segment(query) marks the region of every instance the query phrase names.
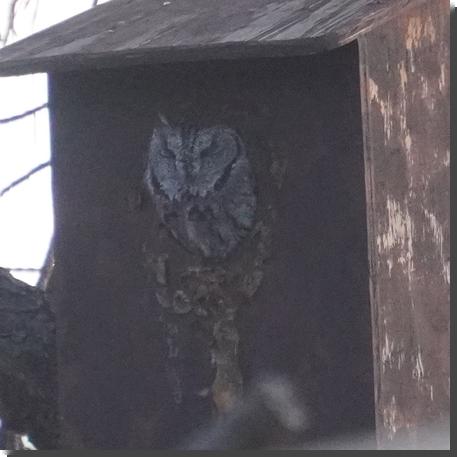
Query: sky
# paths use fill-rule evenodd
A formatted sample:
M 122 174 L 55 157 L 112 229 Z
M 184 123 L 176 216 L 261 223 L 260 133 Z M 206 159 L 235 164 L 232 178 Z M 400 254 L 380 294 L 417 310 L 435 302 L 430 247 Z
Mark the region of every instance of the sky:
M 44 262 L 53 230 L 53 218 L 50 169 L 49 166 L 0 198 L 0 267 L 9 268 L 40 268 Z M 50 156 L 50 141 L 48 113 L 46 109 L 36 114 L 12 123 L 0 124 L 0 189 L 4 188 L 13 181 L 41 163 L 48 161 Z M 92 6 L 92 0 L 31 0 L 25 9 L 26 0 L 18 0 L 15 27 L 17 35 L 8 40 L 9 44 L 82 12 Z M 47 79 L 45 73 L 25 76 L 0 78 L 0 120 L 23 112 L 47 102 Z M 12 271 L 13 275 L 32 285 L 36 284 L 40 273 Z M 5 30 L 9 0 L 0 0 L 0 35 Z M 100 0 L 99 5 L 107 1 Z

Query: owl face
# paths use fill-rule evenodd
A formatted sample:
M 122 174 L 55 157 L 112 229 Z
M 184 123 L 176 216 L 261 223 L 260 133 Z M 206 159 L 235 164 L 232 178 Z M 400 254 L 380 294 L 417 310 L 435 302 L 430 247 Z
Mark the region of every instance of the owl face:
M 207 257 L 224 257 L 239 241 L 253 225 L 256 201 L 249 162 L 242 141 L 234 130 L 222 126 L 200 129 L 189 127 L 171 127 L 167 125 L 160 125 L 152 133 L 145 180 L 161 219 L 170 229 L 174 237 L 193 250 L 197 249 Z
M 225 128 L 210 128 L 201 130 L 190 128 L 172 128 L 168 126 L 160 126 L 153 131 L 150 147 L 150 163 L 159 189 L 171 200 L 181 201 L 185 197 L 199 196 L 204 197 L 209 193 L 222 188 L 224 176 L 230 173 L 232 167 L 240 155 L 239 140 L 235 132 Z

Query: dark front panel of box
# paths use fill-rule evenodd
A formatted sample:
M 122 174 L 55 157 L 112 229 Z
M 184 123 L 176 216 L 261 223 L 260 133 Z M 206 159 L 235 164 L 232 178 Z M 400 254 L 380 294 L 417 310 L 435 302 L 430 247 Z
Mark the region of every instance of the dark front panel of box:
M 53 135 L 54 187 L 56 207 L 56 266 L 51 289 L 58 316 L 59 334 L 60 405 L 63 422 L 63 443 L 75 447 L 164 447 L 178 445 L 190 432 L 210 422 L 217 412 L 224 411 L 261 376 L 280 373 L 295 383 L 310 408 L 318 433 L 372 425 L 373 397 L 364 185 L 357 52 L 353 46 L 315 57 L 186 63 L 95 72 L 55 74 L 50 77 Z

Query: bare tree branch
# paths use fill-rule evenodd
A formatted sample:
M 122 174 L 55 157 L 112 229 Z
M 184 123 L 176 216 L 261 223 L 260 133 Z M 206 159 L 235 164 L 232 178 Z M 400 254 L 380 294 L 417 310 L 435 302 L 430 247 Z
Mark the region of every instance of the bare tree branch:
M 54 268 L 54 235 L 50 241 L 46 258 L 40 271 L 40 276 L 36 286 L 44 291 L 46 289 Z
M 3 46 L 6 45 L 9 36 L 12 31 L 14 34 L 14 28 L 15 10 L 18 0 L 10 0 L 10 3 L 8 9 L 8 18 L 5 30 L 3 34 L 0 38 L 1 39 L 1 43 Z
M 0 197 L 2 197 L 8 192 L 15 187 L 20 184 L 24 181 L 28 179 L 33 175 L 43 169 L 51 165 L 50 161 L 47 161 L 35 167 L 26 174 L 14 181 L 0 192 Z
M 33 29 L 36 23 L 36 20 L 38 12 L 39 4 L 39 0 L 36 0 L 35 2 L 35 6 L 32 18 L 32 27 Z
M 43 270 L 40 268 L 23 268 L 19 267 L 15 268 L 2 267 L 3 269 L 11 271 L 20 272 L 40 272 Z
M 4 124 L 16 121 L 29 116 L 33 115 L 42 110 L 48 108 L 48 103 L 46 103 L 29 110 L 22 113 L 8 118 L 0 119 L 0 124 Z

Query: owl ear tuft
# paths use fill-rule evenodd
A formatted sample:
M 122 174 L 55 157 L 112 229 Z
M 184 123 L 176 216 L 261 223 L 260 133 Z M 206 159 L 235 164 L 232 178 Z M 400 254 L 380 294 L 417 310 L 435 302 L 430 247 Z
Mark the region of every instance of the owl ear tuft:
M 159 112 L 158 115 L 159 121 L 162 126 L 170 127 L 171 129 L 171 126 L 167 119 L 166 118 L 163 114 Z

